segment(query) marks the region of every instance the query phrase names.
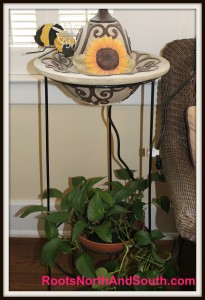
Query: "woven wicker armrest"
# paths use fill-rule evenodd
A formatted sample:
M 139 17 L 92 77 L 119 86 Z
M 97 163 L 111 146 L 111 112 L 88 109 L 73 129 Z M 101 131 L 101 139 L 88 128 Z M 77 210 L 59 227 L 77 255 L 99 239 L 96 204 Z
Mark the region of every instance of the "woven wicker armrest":
M 195 80 L 196 82 L 195 76 L 186 85 L 172 100 L 169 104 L 167 110 L 166 130 L 161 145 L 161 155 L 163 168 L 169 191 L 169 195 L 172 202 L 175 213 L 176 222 L 176 226 L 179 233 L 183 238 L 193 241 L 196 241 L 196 172 L 190 157 L 189 147 L 187 137 L 187 131 L 185 117 L 185 112 L 188 106 L 196 105 Z M 161 79 L 162 112 L 167 100 L 170 96 L 190 73 L 195 71 L 196 60 L 195 55 L 195 39 L 184 39 L 182 40 L 177 40 L 167 44 L 163 50 L 162 56 L 166 58 L 171 63 L 170 71 Z M 162 113 L 162 125 L 164 121 L 164 116 Z

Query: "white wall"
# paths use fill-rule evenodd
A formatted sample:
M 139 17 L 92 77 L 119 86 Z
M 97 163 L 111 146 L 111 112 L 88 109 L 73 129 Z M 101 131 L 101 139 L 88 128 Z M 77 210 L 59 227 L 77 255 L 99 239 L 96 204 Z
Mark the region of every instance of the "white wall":
M 139 51 L 151 53 L 159 55 L 162 49 L 167 43 L 172 41 L 176 39 L 191 38 L 196 37 L 196 11 L 193 9 L 189 10 L 185 9 L 136 9 L 131 10 L 128 9 L 124 10 L 118 10 L 114 11 L 114 15 L 121 23 L 126 29 L 131 40 L 131 44 L 133 49 Z

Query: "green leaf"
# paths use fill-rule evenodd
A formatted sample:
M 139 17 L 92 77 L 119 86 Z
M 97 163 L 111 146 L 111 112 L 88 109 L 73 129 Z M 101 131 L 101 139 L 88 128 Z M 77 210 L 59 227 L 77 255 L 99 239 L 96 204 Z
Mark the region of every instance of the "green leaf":
M 118 181 L 114 181 L 110 182 L 105 183 L 109 186 L 119 187 L 123 187 L 122 183 Z
M 135 235 L 135 239 L 138 246 L 144 246 L 149 244 L 153 244 L 151 240 L 148 232 L 142 230 L 138 230 Z
M 97 277 L 100 277 L 105 276 L 103 277 L 108 278 L 109 273 L 108 272 L 106 268 L 104 267 L 100 267 L 96 269 L 96 273 Z
M 87 210 L 87 216 L 89 221 L 93 222 L 101 220 L 104 214 L 104 205 L 101 199 L 99 194 L 99 190 L 97 190 L 96 194 L 92 197 L 88 205 Z
M 114 171 L 115 175 L 118 179 L 125 180 L 129 180 L 133 178 L 131 176 L 127 169 L 119 169 Z M 130 170 L 132 174 L 135 174 L 133 173 L 137 171 L 135 170 Z
M 163 275 L 165 278 L 169 279 L 176 278 L 178 276 L 178 272 L 176 268 L 176 266 L 173 260 L 171 258 L 169 261 L 168 259 L 165 263 L 165 269 Z
M 94 269 L 93 261 L 92 257 L 86 253 L 83 253 L 82 255 L 77 258 L 76 263 L 76 267 L 81 276 L 85 276 L 87 278 L 95 278 L 96 276 L 95 267 Z
M 107 214 L 109 216 L 111 215 L 122 214 L 128 213 L 131 212 L 121 206 L 119 205 L 113 205 L 110 210 L 109 210 Z
M 113 196 L 115 201 L 116 201 L 115 197 L 116 199 L 115 195 L 122 190 L 124 190 L 124 186 L 122 185 L 123 186 L 116 187 L 108 192 Z M 121 201 L 121 198 L 120 199 Z
M 90 201 L 91 198 L 95 195 L 96 191 L 96 189 L 94 188 L 90 188 L 92 189 L 88 189 L 86 192 L 86 195 L 89 201 Z
M 43 265 L 48 265 L 52 268 L 54 267 L 56 259 L 56 256 L 60 246 L 61 240 L 57 237 L 55 237 L 51 239 L 43 246 L 41 254 L 40 263 Z
M 143 191 L 149 188 L 149 180 L 147 179 L 143 179 L 141 183 L 141 185 L 139 189 L 139 191 Z
M 159 256 L 159 255 L 156 251 L 155 247 L 153 247 L 152 250 L 152 255 L 155 261 L 163 265 L 166 261 L 167 260 L 163 258 Z
M 75 187 L 79 185 L 79 184 L 86 183 L 86 178 L 82 176 L 75 176 L 77 177 L 73 177 L 71 178 L 72 184 L 72 186 Z
M 52 198 L 61 198 L 63 197 L 63 193 L 59 190 L 55 188 L 51 188 L 50 190 L 49 188 L 49 197 Z M 48 196 L 48 192 L 47 190 L 41 195 L 41 199 L 46 199 Z
M 96 269 L 96 275 L 99 281 L 98 280 L 99 284 L 93 284 L 92 287 L 93 288 L 97 290 L 103 290 L 106 286 L 106 284 L 102 284 L 103 282 L 105 283 L 104 279 L 102 282 L 102 278 L 106 278 L 109 279 L 111 278 L 111 274 L 109 274 L 107 270 L 105 269 L 107 268 L 101 267 L 100 267 Z
M 107 221 L 104 221 L 103 223 L 99 225 L 94 228 L 95 233 L 97 234 L 100 239 L 106 242 L 111 243 L 112 241 L 112 235 L 111 226 L 111 222 Z
M 118 265 L 117 261 L 110 260 L 112 261 L 107 261 L 104 265 L 104 266 L 110 274 L 110 272 L 113 272 L 118 269 L 119 265 Z
M 130 188 L 126 187 L 121 187 L 123 188 L 117 188 L 112 191 L 113 196 L 114 194 L 114 199 L 116 203 L 118 203 L 123 200 L 132 195 L 132 190 Z
M 134 180 L 136 181 L 132 181 L 130 185 L 130 190 L 131 188 L 132 192 L 134 192 L 138 190 L 139 192 L 143 191 L 149 187 L 149 183 L 148 179 L 138 178 L 136 179 Z
M 144 180 L 143 178 L 136 178 L 135 181 L 131 181 L 130 186 L 130 190 L 131 188 L 132 192 L 136 192 L 137 190 L 141 190 L 141 187 Z
M 86 226 L 86 223 L 80 220 L 76 222 L 73 227 L 72 232 L 72 242 L 74 242 L 77 238 L 84 230 Z
M 46 221 L 48 221 L 54 223 L 62 223 L 67 221 L 71 218 L 70 217 L 69 213 L 65 212 L 54 212 L 52 213 L 51 213 L 48 215 L 44 217 Z
M 143 222 L 144 220 L 144 212 L 143 207 L 145 204 L 145 203 L 141 201 L 142 200 L 138 198 L 134 200 L 133 205 L 133 211 L 135 215 L 136 219 Z
M 88 179 L 87 182 L 86 186 L 89 188 L 90 188 L 94 185 L 106 177 L 93 177 L 95 178 Z
M 165 196 L 162 196 L 158 199 L 156 199 L 156 203 L 166 212 L 168 213 L 170 209 L 170 202 L 169 198 Z
M 63 198 L 61 202 L 61 208 L 63 211 L 70 212 L 72 210 L 73 206 L 73 197 L 72 192 L 68 193 L 63 197 Z
M 114 203 L 114 198 L 112 194 L 108 192 L 100 190 L 99 191 L 100 198 L 110 206 L 112 206 Z
M 159 172 L 156 172 L 152 174 L 151 175 L 152 182 L 153 181 L 165 182 L 165 179 L 164 174 L 160 174 Z
M 61 202 L 61 206 L 62 210 L 70 212 L 70 211 L 73 207 L 73 204 L 76 196 L 80 189 L 80 186 L 77 186 L 75 187 L 69 192 L 65 195 L 64 196 Z
M 144 272 L 146 269 L 147 261 L 145 260 L 141 260 L 137 268 L 137 269 L 140 274 L 144 274 Z
M 72 250 L 70 246 L 69 245 L 68 241 L 66 240 L 61 240 L 60 247 L 59 246 L 59 251 L 70 254 L 72 254 Z
M 41 205 L 33 205 L 35 206 L 28 207 L 20 216 L 20 218 L 23 218 L 30 214 L 36 212 L 45 211 L 49 210 L 47 208 Z
M 161 231 L 157 230 L 152 230 L 150 233 L 150 239 L 153 241 L 161 239 L 165 237 L 165 236 Z
M 74 201 L 73 204 L 74 209 L 78 217 L 78 218 L 82 219 L 83 217 L 84 209 L 86 198 L 86 188 L 84 185 L 75 195 Z
M 57 227 L 55 223 L 52 223 L 46 220 L 45 221 L 45 227 L 44 225 L 45 230 L 45 234 L 47 239 L 49 240 L 55 237 L 58 237 L 58 231 Z
M 162 275 L 160 271 L 157 269 L 153 269 L 145 271 L 145 277 L 148 278 L 155 278 L 160 276 L 161 275 Z

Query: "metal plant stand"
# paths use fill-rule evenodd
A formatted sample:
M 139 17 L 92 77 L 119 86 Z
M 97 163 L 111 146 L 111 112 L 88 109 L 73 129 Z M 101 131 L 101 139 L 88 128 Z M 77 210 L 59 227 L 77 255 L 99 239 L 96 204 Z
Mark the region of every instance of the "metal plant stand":
M 151 232 L 151 193 L 152 195 L 151 186 L 152 162 L 152 153 L 153 141 L 152 143 L 153 135 L 153 124 L 154 102 L 154 94 L 155 80 L 151 80 L 151 99 L 150 120 L 150 124 L 149 147 L 149 167 L 148 180 L 149 184 L 148 191 L 148 231 Z M 116 128 L 112 120 L 112 116 L 111 112 L 112 106 L 108 106 L 108 175 L 109 181 L 112 181 L 112 143 L 111 139 L 112 133 L 112 127 L 116 133 L 118 144 L 118 159 L 124 166 L 130 174 L 131 178 L 134 180 L 133 175 L 129 168 L 120 155 L 120 138 Z M 47 77 L 44 78 L 45 92 L 45 115 L 46 137 L 46 169 L 47 195 L 47 208 L 50 212 L 50 197 L 49 193 L 50 185 L 50 178 L 49 155 L 49 113 L 48 108 L 49 104 L 48 97 L 48 81 Z M 51 279 L 51 269 L 52 268 L 48 267 L 48 275 Z M 67 273 L 61 266 L 58 266 L 62 272 Z M 48 286 L 49 291 L 51 290 L 51 286 Z M 75 276 L 73 273 L 68 275 Z M 142 82 L 141 84 L 146 84 L 146 82 Z M 110 190 L 112 187 L 110 184 Z M 138 85 L 139 87 L 139 82 Z
M 151 99 L 150 120 L 150 124 L 149 147 L 149 167 L 148 180 L 149 184 L 148 191 L 148 230 L 151 231 L 151 193 L 152 195 L 151 186 L 152 162 L 152 149 L 153 145 L 152 141 L 153 137 L 153 124 L 154 102 L 154 94 L 155 80 L 151 80 Z M 116 128 L 112 120 L 111 110 L 113 106 L 108 106 L 108 175 L 109 181 L 112 181 L 112 144 L 111 140 L 112 132 L 112 127 L 116 133 L 118 144 L 118 159 L 130 173 L 131 177 L 134 181 L 133 175 L 129 168 L 120 155 L 120 138 Z M 49 193 L 50 185 L 50 179 L 49 156 L 49 113 L 48 108 L 49 104 L 48 95 L 48 80 L 46 76 L 44 81 L 45 89 L 45 115 L 46 137 L 46 172 L 47 192 L 48 190 L 47 197 L 47 208 L 50 212 L 50 197 Z M 51 278 L 51 270 L 48 266 L 48 273 Z M 62 271 L 66 273 L 60 266 L 59 267 Z M 51 290 L 51 286 L 48 286 L 49 290 Z M 142 82 L 141 84 L 146 84 L 146 82 Z M 73 275 L 72 273 L 68 275 Z
M 154 102 L 154 94 L 155 80 L 151 80 L 151 97 L 150 120 L 150 124 L 149 147 L 149 163 L 148 180 L 149 184 L 148 191 L 148 230 L 151 231 L 151 185 L 152 163 L 152 151 L 153 145 L 152 141 L 153 137 L 153 124 Z M 109 165 L 108 175 L 109 181 L 112 181 L 112 144 L 111 140 L 112 128 L 113 128 L 116 134 L 118 143 L 118 159 L 124 166 L 130 174 L 130 177 L 134 180 L 133 175 L 129 168 L 120 155 L 120 137 L 114 124 L 112 120 L 111 112 L 112 106 L 109 106 L 108 109 L 108 167 Z M 47 208 L 50 212 L 50 197 L 49 193 L 50 185 L 50 179 L 49 156 L 49 126 L 48 101 L 48 81 L 46 76 L 44 81 L 45 85 L 45 114 L 46 136 L 46 172 L 47 192 L 48 190 L 47 197 Z M 146 82 L 142 82 L 141 84 L 146 84 Z
M 60 68 L 62 63 L 60 54 L 55 53 L 50 57 L 41 59 L 37 58 L 34 62 L 35 67 L 38 73 L 44 76 L 45 94 L 45 115 L 46 149 L 46 177 L 47 199 L 47 205 L 48 213 L 50 210 L 50 197 L 49 193 L 50 185 L 49 148 L 49 103 L 48 78 L 56 82 L 63 84 L 65 88 L 69 90 L 70 93 L 79 98 L 81 103 L 88 103 L 91 105 L 107 105 L 108 123 L 108 177 L 109 181 L 112 181 L 112 175 L 113 171 L 112 166 L 112 129 L 117 137 L 117 155 L 119 160 L 129 173 L 130 174 L 130 178 L 134 180 L 133 174 L 121 156 L 120 151 L 120 136 L 112 119 L 112 106 L 115 102 L 119 102 L 126 99 L 135 92 L 138 88 L 144 84 L 151 83 L 151 88 L 150 103 L 151 107 L 150 112 L 150 125 L 149 146 L 148 195 L 148 231 L 151 231 L 151 196 L 152 192 L 151 188 L 152 162 L 152 150 L 153 128 L 154 100 L 154 96 L 155 80 L 168 72 L 170 66 L 168 61 L 159 56 L 142 53 L 138 53 L 138 59 L 136 63 L 136 72 L 129 75 L 124 74 L 120 75 L 112 75 L 112 82 L 116 84 L 110 84 L 110 76 L 89 76 L 72 73 L 72 70 L 67 72 L 62 72 L 61 69 L 56 69 L 56 65 Z M 56 266 L 67 275 L 75 277 L 76 275 L 63 270 L 63 268 L 56 263 Z M 49 268 L 48 273 L 51 278 L 51 269 Z M 51 290 L 51 286 L 48 286 L 49 290 Z M 138 62 L 140 68 L 138 71 Z M 113 189 L 111 185 L 109 189 Z
M 130 40 L 126 32 L 118 21 L 110 15 L 108 9 L 99 9 L 98 14 L 79 30 L 73 50 L 76 53 L 72 56 L 66 56 L 62 53 L 56 50 L 50 54 L 41 56 L 34 61 L 34 66 L 37 72 L 45 77 L 45 108 L 46 142 L 46 165 L 47 199 L 47 205 L 48 213 L 50 210 L 50 197 L 49 193 L 50 185 L 49 154 L 49 143 L 48 82 L 48 78 L 60 83 L 81 103 L 86 103 L 92 105 L 108 105 L 108 179 L 112 182 L 112 130 L 114 131 L 117 139 L 117 155 L 119 160 L 129 173 L 132 180 L 135 180 L 133 174 L 121 156 L 120 151 L 120 136 L 112 119 L 112 105 L 116 102 L 123 101 L 128 98 L 143 84 L 151 83 L 151 96 L 149 155 L 148 200 L 148 231 L 151 231 L 151 188 L 152 154 L 153 123 L 154 101 L 154 92 L 155 80 L 168 72 L 170 65 L 168 61 L 162 57 L 157 55 L 132 50 Z M 94 70 L 93 65 L 87 62 L 94 57 Z M 100 49 L 96 52 L 96 43 L 100 45 Z M 82 55 L 86 55 L 86 59 L 82 59 Z M 107 57 L 106 64 L 103 57 Z M 93 57 L 93 51 L 97 53 Z M 126 63 L 124 63 L 124 57 L 126 57 Z M 52 273 L 49 268 L 49 275 Z M 122 61 L 122 65 L 118 62 Z M 59 267 L 62 271 L 62 267 Z

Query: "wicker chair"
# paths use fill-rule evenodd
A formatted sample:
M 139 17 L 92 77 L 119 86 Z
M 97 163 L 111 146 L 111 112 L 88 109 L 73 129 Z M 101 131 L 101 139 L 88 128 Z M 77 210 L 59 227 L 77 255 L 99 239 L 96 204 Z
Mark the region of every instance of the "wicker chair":
M 161 79 L 162 108 L 166 114 L 162 114 L 162 127 L 166 122 L 166 129 L 160 146 L 163 169 L 169 192 L 169 196 L 175 212 L 176 227 L 180 235 L 183 239 L 196 242 L 196 174 L 195 169 L 190 158 L 187 136 L 187 131 L 185 119 L 185 112 L 188 106 L 196 105 L 195 80 L 196 82 L 195 73 L 196 58 L 195 55 L 195 39 L 184 39 L 182 40 L 176 40 L 166 45 L 162 52 L 162 56 L 166 58 L 170 63 L 170 71 Z M 168 104 L 167 99 L 172 95 L 191 73 L 193 74 L 191 80 L 189 79 L 185 86 L 177 93 Z

